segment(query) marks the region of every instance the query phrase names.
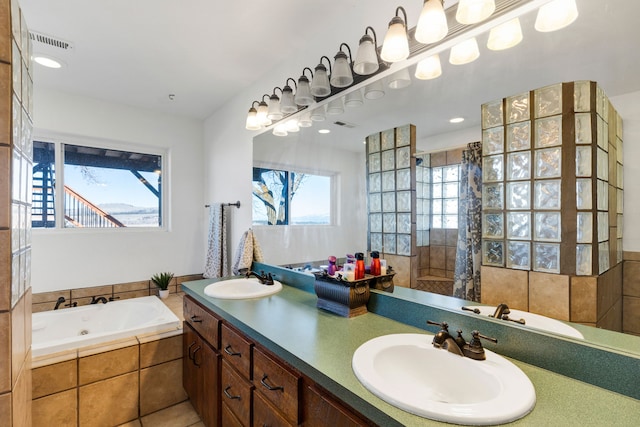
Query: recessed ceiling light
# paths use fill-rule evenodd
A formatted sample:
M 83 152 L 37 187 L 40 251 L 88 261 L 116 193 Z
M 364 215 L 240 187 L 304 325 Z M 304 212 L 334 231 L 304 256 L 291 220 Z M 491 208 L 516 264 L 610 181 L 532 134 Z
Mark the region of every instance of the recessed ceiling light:
M 454 117 L 456 118 L 449 119 L 450 123 L 460 123 L 464 121 L 465 119 L 462 117 Z
M 330 132 L 330 130 L 328 129 L 320 129 L 319 128 L 318 133 L 325 134 L 331 133 Z
M 58 60 L 48 56 L 41 55 L 38 55 L 34 56 L 34 61 L 39 64 L 46 67 L 51 68 L 58 69 L 62 67 L 62 62 Z

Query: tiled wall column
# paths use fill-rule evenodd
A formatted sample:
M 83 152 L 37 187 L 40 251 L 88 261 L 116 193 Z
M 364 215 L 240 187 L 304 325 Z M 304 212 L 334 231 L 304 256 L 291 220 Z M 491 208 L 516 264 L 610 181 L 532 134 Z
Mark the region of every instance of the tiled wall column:
M 31 200 L 28 191 L 31 173 L 32 148 L 31 137 L 33 104 L 29 32 L 16 0 L 0 0 L 0 426 L 31 426 L 31 384 L 30 357 L 31 329 L 30 251 L 30 214 Z

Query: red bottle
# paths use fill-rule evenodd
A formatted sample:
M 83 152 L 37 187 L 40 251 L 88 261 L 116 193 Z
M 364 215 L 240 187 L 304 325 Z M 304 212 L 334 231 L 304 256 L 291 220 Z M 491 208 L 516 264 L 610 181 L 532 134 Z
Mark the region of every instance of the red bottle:
M 364 257 L 364 253 L 359 252 L 355 254 L 356 258 L 356 266 L 355 270 L 354 279 L 357 280 L 364 279 L 365 275 Z
M 381 268 L 379 256 L 379 252 L 377 251 L 372 251 L 371 253 L 372 261 L 371 259 L 370 271 L 371 275 L 376 276 L 382 275 L 381 274 Z

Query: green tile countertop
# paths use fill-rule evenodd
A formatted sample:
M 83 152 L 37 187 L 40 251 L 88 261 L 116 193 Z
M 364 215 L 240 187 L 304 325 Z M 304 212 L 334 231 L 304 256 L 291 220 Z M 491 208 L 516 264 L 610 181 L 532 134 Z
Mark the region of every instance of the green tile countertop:
M 185 292 L 229 322 L 257 343 L 265 347 L 377 424 L 385 426 L 451 425 L 416 416 L 389 405 L 365 389 L 353 374 L 351 363 L 353 353 L 361 344 L 377 336 L 398 333 L 428 333 L 423 330 L 371 313 L 351 318 L 344 318 L 316 308 L 316 295 L 285 285 L 280 293 L 264 298 L 241 300 L 226 300 L 207 297 L 203 289 L 217 279 L 205 279 L 181 284 Z M 640 408 L 640 401 L 515 360 L 510 358 L 530 378 L 536 390 L 537 403 L 532 413 L 508 425 L 529 426 L 555 425 L 570 426 L 627 426 L 637 425 Z

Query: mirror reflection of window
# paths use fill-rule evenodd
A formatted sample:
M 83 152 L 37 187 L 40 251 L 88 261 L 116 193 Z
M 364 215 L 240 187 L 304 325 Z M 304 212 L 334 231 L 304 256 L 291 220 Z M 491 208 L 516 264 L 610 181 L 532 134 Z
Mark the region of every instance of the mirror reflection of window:
M 331 177 L 286 170 L 253 167 L 253 225 L 331 225 Z
M 431 224 L 431 229 L 457 229 L 458 225 L 458 211 L 459 177 L 460 165 L 449 165 L 451 166 L 435 167 L 431 168 L 432 195 Z

